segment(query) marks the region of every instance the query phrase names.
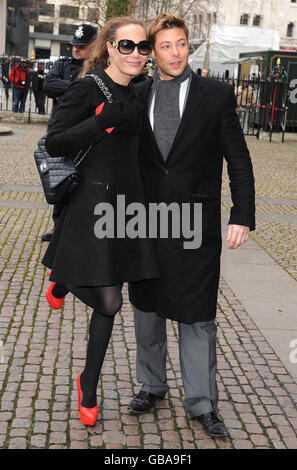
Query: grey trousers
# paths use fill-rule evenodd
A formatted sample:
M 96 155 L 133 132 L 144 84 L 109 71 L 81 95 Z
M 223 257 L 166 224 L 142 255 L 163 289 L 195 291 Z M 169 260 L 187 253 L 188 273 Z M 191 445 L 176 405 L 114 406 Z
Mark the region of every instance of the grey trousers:
M 212 411 L 216 408 L 218 400 L 218 392 L 216 380 L 216 336 L 217 328 L 214 321 L 190 324 L 178 323 L 180 364 L 182 378 L 185 396 L 184 404 L 192 418 Z M 143 312 L 134 308 L 134 322 L 137 347 L 136 354 L 136 373 L 138 382 L 143 383 L 142 390 L 149 392 L 164 398 L 169 388 L 167 383 L 166 366 L 167 339 L 166 332 L 166 319 L 159 316 L 153 312 Z

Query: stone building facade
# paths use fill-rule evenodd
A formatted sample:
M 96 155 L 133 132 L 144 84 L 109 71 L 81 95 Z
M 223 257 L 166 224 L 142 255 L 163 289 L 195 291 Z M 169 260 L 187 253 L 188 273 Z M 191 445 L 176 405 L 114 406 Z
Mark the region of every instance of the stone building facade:
M 2 53 L 25 54 L 29 57 L 33 56 L 46 58 L 51 56 L 70 55 L 71 51 L 69 42 L 77 25 L 87 21 L 96 26 L 104 24 L 106 0 L 18 0 L 19 9 L 11 6 L 17 2 L 10 0 L 0 0 L 1 11 L 7 11 L 6 46 L 2 28 L 2 34 L 0 38 L 0 46 Z M 173 11 L 183 16 L 189 25 L 190 33 L 190 41 L 192 48 L 196 47 L 209 36 L 211 25 L 215 23 L 226 25 L 240 25 L 246 28 L 253 26 L 264 28 L 274 29 L 279 32 L 281 48 L 290 49 L 297 49 L 297 0 L 157 0 L 135 0 L 133 14 L 143 19 L 148 25 L 154 17 L 162 11 Z M 2 23 L 4 17 L 1 13 Z
M 6 39 L 6 34 L 7 14 L 7 0 L 0 0 L 0 56 L 4 54 L 5 53 Z
M 220 4 L 218 14 L 218 23 L 228 25 L 242 25 L 242 27 L 258 26 L 264 28 L 273 29 L 278 31 L 280 38 L 280 47 L 286 49 L 297 49 L 297 0 L 220 0 Z
M 11 0 L 1 0 L 0 8 L 1 26 L 0 32 L 1 38 L 1 54 L 6 53 L 10 55 L 27 55 L 28 45 L 28 35 L 30 12 L 31 7 L 33 3 L 33 0 L 18 0 L 18 2 Z M 2 30 L 2 25 L 5 20 L 4 27 Z
M 37 7 L 31 17 L 29 33 L 29 48 L 28 55 L 31 56 L 33 50 L 36 58 L 46 58 L 52 56 L 71 56 L 71 47 L 68 43 L 72 37 L 77 25 L 85 22 L 89 22 L 95 26 L 102 21 L 103 9 L 98 8 L 98 2 L 82 2 L 75 0 L 36 0 Z

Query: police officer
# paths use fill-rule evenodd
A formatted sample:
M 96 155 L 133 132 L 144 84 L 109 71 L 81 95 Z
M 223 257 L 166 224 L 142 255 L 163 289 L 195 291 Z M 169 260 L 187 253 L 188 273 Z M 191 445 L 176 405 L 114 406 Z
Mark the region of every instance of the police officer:
M 72 57 L 67 59 L 65 58 L 58 59 L 45 77 L 44 91 L 48 97 L 53 98 L 53 105 L 51 115 L 48 122 L 49 126 L 54 118 L 57 106 L 60 100 L 64 94 L 70 82 L 76 79 L 82 68 L 85 59 L 88 59 L 90 54 L 90 45 L 94 39 L 98 29 L 94 27 L 90 24 L 86 23 L 78 26 L 74 33 L 73 39 L 69 42 L 72 46 Z M 55 204 L 53 211 L 53 217 L 54 225 L 56 225 L 58 218 L 61 213 L 64 206 L 60 204 Z M 42 241 L 48 241 L 51 239 L 54 229 L 45 233 L 41 237 Z

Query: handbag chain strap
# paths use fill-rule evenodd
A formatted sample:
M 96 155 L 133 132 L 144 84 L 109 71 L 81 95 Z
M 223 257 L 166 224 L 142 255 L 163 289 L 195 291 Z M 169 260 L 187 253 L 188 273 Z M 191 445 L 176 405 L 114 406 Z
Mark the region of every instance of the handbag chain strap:
M 101 78 L 94 74 L 90 74 L 86 76 L 88 76 L 92 77 L 95 81 L 100 89 L 104 94 L 106 97 L 108 102 L 110 103 L 114 102 L 113 101 L 112 95 L 108 88 L 104 83 Z
M 113 102 L 112 94 L 110 92 L 108 88 L 104 83 L 101 78 L 94 74 L 90 74 L 86 76 L 88 76 L 92 77 L 95 81 L 101 91 L 102 91 L 106 98 L 109 103 Z M 88 153 L 92 147 L 92 145 L 90 145 L 88 149 L 86 151 L 82 150 L 81 149 L 74 160 L 75 167 L 76 166 L 77 166 L 81 163 Z

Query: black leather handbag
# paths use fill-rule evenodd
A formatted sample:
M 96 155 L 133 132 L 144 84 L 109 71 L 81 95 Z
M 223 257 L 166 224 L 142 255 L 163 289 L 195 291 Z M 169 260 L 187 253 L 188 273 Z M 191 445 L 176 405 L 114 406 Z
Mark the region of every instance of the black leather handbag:
M 46 199 L 49 204 L 66 203 L 69 196 L 74 190 L 78 184 L 79 180 L 79 173 L 77 167 L 76 159 L 73 159 L 62 156 L 58 157 L 51 157 L 47 152 L 45 146 L 46 135 L 39 139 L 37 148 L 34 152 L 34 156 Z
M 79 183 L 79 172 L 78 167 L 92 147 L 92 145 L 87 149 L 81 150 L 73 160 L 71 157 L 62 156 L 52 157 L 47 152 L 45 146 L 46 135 L 45 135 L 39 139 L 37 148 L 34 152 L 35 161 L 40 177 L 46 199 L 49 204 L 56 204 L 58 203 L 65 204 L 72 193 Z M 95 81 L 100 89 L 104 94 L 110 103 L 113 101 L 111 93 L 102 80 L 97 76 L 93 74 L 89 74 Z

